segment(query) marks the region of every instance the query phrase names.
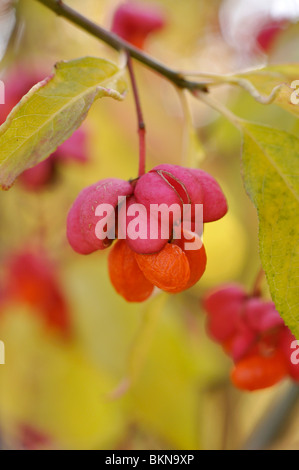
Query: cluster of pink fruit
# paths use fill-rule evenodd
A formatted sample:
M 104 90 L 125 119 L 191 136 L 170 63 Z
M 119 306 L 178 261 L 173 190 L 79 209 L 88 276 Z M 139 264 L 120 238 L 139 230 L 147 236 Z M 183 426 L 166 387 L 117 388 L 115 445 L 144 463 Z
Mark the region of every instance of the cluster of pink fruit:
M 110 278 L 117 291 L 128 301 L 142 301 L 150 296 L 154 286 L 173 293 L 179 292 L 192 286 L 199 280 L 205 270 L 206 258 L 204 247 L 201 242 L 192 250 L 184 250 L 184 243 L 188 237 L 184 230 L 184 222 L 181 218 L 175 219 L 170 217 L 157 219 L 158 232 L 156 238 L 151 237 L 151 206 L 163 204 L 168 210 L 174 205 L 180 208 L 182 215 L 184 205 L 189 205 L 192 225 L 196 205 L 203 205 L 203 223 L 211 222 L 220 219 L 227 211 L 227 203 L 222 191 L 215 179 L 207 173 L 201 170 L 184 168 L 176 165 L 163 164 L 156 167 L 133 182 L 115 179 L 102 180 L 83 190 L 76 199 L 68 215 L 67 228 L 68 240 L 75 251 L 82 254 L 87 254 L 107 248 L 121 231 L 122 237 L 112 249 L 109 259 Z M 108 231 L 105 239 L 99 239 L 96 234 L 96 227 L 100 220 L 96 213 L 96 207 L 109 205 L 113 210 L 108 214 L 103 215 L 106 225 L 113 228 L 111 237 Z M 138 211 L 138 237 L 131 238 L 128 234 L 130 225 L 134 219 L 134 214 L 129 212 L 134 203 L 145 210 Z M 173 226 L 184 232 L 173 240 Z M 126 204 L 118 204 L 121 198 L 126 199 Z M 162 234 L 169 233 L 168 237 Z M 196 233 L 190 236 L 196 237 Z
M 258 296 L 248 296 L 243 287 L 233 284 L 219 287 L 205 297 L 203 306 L 208 315 L 207 329 L 211 337 L 216 341 L 221 344 L 227 354 L 232 358 L 235 363 L 231 376 L 233 384 L 241 389 L 250 391 L 270 387 L 289 375 L 295 381 L 299 381 L 299 367 L 298 354 L 291 347 L 296 340 L 277 312 L 274 303 L 270 301 L 265 301 Z

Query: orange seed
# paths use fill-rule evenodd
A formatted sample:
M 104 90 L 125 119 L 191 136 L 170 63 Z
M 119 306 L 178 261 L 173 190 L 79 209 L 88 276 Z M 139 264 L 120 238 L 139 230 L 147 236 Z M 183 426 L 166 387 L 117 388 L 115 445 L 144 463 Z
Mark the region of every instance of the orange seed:
M 190 276 L 190 269 L 187 257 L 180 247 L 168 243 L 162 250 L 157 253 L 144 255 L 135 253 L 135 257 L 138 264 L 145 276 L 152 284 L 165 291 L 172 293 L 177 293 L 186 289 Z
M 109 254 L 108 261 L 109 276 L 112 284 L 117 292 L 129 302 L 142 302 L 149 298 L 152 293 L 154 287 L 148 279 L 144 275 L 140 269 L 135 259 L 134 252 L 130 249 L 125 240 L 118 240 L 113 246 Z

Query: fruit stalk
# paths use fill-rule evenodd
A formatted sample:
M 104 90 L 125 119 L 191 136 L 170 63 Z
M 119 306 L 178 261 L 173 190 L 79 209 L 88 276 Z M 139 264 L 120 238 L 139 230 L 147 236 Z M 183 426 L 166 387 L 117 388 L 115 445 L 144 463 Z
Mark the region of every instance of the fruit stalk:
M 143 116 L 139 94 L 132 61 L 130 54 L 127 54 L 127 65 L 130 77 L 136 108 L 137 117 L 138 123 L 139 149 L 139 168 L 138 177 L 145 175 L 146 157 L 146 144 L 145 140 L 146 134 L 146 129 L 144 121 Z
M 265 277 L 265 273 L 262 267 L 261 267 L 256 277 L 252 290 L 252 295 L 253 297 L 257 297 L 261 296 L 261 292 L 262 292 L 261 286 Z

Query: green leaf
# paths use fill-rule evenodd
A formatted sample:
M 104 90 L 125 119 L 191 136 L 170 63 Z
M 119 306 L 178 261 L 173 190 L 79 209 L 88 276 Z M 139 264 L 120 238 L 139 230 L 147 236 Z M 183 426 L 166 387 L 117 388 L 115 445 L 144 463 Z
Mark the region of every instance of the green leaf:
M 81 125 L 94 101 L 102 97 L 111 97 L 118 100 L 123 99 L 126 89 L 122 71 L 112 62 L 102 59 L 88 57 L 66 62 L 60 62 L 55 67 L 55 72 L 53 76 L 34 86 L 29 92 L 12 111 L 6 121 L 0 128 L 0 186 L 4 189 L 8 189 L 22 172 L 45 159 L 50 155 Z
M 292 135 L 279 130 L 242 121 L 244 132 L 243 169 L 246 189 L 257 209 L 259 221 L 259 237 L 261 261 L 267 277 L 272 297 L 278 311 L 297 338 L 299 338 L 299 139 Z

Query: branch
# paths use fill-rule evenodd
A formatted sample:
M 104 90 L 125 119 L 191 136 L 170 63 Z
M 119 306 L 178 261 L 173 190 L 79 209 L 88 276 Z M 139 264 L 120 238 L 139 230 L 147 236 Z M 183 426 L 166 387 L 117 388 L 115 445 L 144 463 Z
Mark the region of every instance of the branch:
M 94 23 L 70 7 L 66 5 L 60 0 L 35 0 L 62 17 L 99 39 L 103 41 L 117 51 L 126 51 L 130 56 L 149 68 L 155 71 L 166 78 L 180 88 L 192 90 L 200 90 L 207 92 L 206 84 L 201 83 L 188 80 L 180 73 L 166 66 L 135 47 L 115 34 Z

